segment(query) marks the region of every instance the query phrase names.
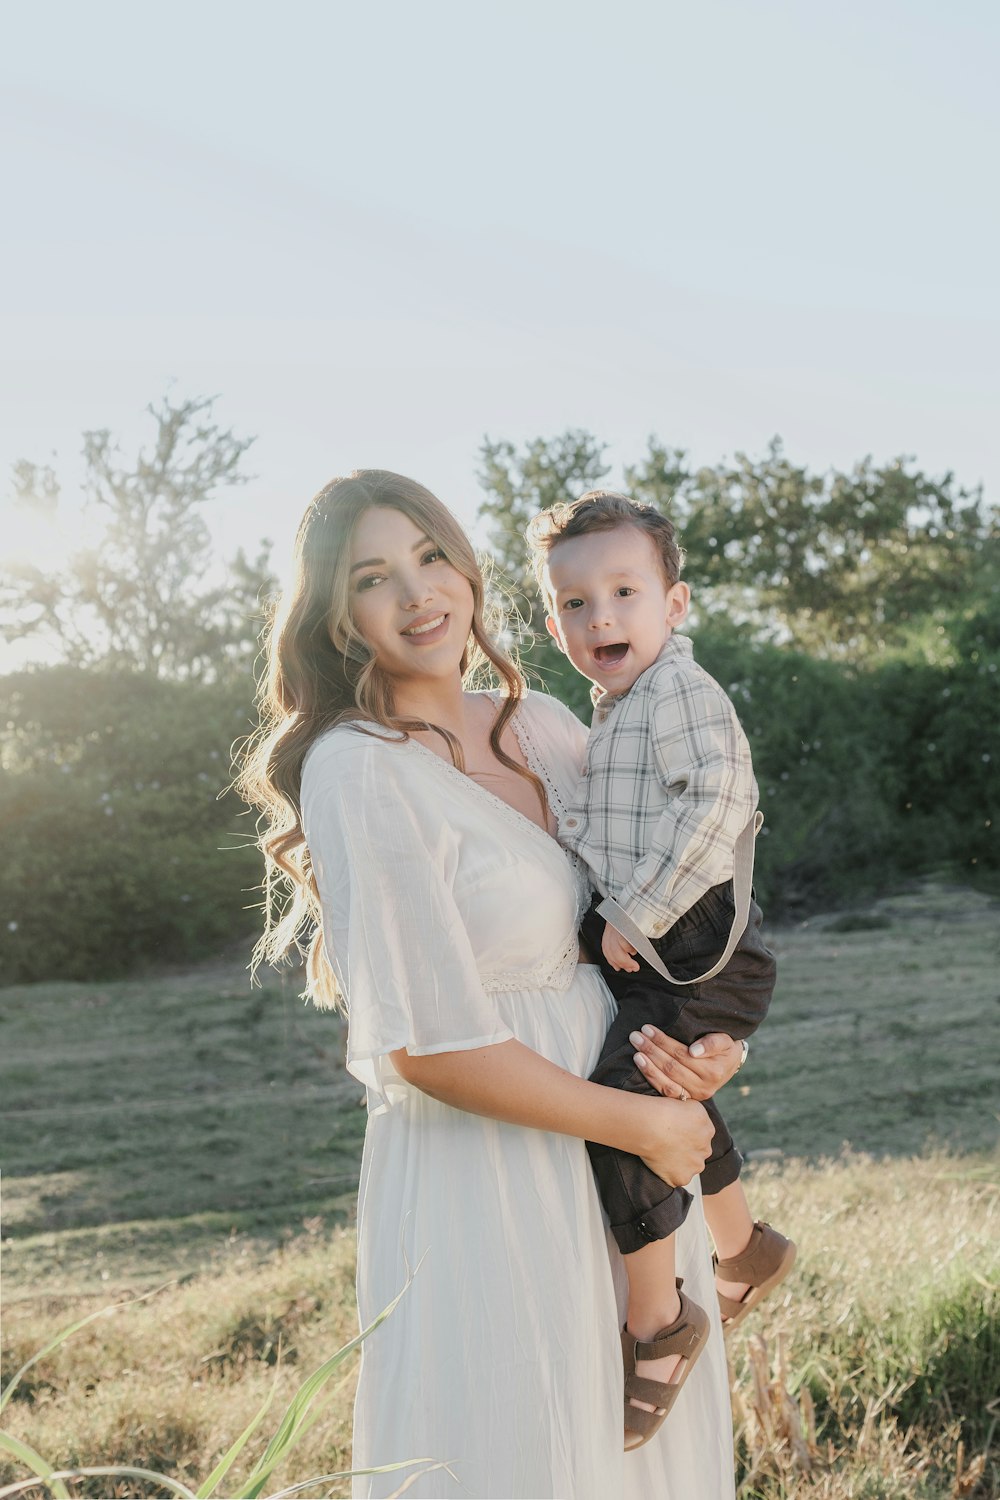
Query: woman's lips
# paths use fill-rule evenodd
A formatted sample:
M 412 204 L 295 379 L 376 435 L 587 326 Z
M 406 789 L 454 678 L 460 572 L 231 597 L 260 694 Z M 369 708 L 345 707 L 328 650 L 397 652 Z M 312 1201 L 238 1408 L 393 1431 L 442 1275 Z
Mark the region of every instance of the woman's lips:
M 420 624 L 409 627 L 401 633 L 408 641 L 418 645 L 425 645 L 434 643 L 442 638 L 447 632 L 449 623 L 449 616 L 445 613 Z

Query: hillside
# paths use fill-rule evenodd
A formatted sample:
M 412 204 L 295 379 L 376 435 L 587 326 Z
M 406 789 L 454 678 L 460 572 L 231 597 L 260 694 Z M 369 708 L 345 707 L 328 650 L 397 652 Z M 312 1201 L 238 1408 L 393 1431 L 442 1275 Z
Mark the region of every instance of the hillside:
M 341 1021 L 302 1007 L 291 979 L 249 992 L 243 972 L 228 965 L 110 985 L 38 985 L 1 991 L 5 1373 L 83 1312 L 159 1287 L 152 1300 L 98 1321 L 40 1364 L 6 1413 L 9 1429 L 61 1462 L 137 1462 L 200 1479 L 247 1420 L 274 1376 L 286 1392 L 353 1332 L 351 1218 L 364 1116 L 358 1087 L 343 1070 Z M 1000 1388 L 995 1086 L 998 1031 L 997 957 L 1000 902 L 931 883 L 873 907 L 774 933 L 782 974 L 771 1018 L 724 1104 L 750 1160 L 753 1205 L 799 1239 L 802 1258 L 787 1295 L 734 1343 L 744 1499 L 987 1496 L 997 1475 L 981 1451 L 996 1424 L 990 1393 Z M 323 1421 L 283 1467 L 285 1484 L 348 1462 L 350 1375 Z

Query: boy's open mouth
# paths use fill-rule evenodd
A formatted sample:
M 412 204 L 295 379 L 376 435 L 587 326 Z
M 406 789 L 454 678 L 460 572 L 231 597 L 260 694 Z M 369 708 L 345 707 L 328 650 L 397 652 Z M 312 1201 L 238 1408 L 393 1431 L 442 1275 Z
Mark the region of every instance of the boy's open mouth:
M 627 642 L 603 645 L 595 648 L 593 654 L 596 660 L 603 666 L 614 666 L 621 663 L 629 650 L 629 646 Z

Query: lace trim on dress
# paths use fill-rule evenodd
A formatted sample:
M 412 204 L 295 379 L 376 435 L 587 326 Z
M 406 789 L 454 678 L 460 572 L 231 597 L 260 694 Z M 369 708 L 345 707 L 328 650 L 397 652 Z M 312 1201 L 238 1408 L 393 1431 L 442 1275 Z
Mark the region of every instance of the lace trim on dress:
M 511 720 L 516 737 L 527 765 L 543 781 L 550 806 L 557 816 L 557 823 L 567 811 L 567 806 L 553 778 L 545 761 L 538 750 L 523 710 L 523 700 Z M 560 845 L 571 866 L 576 884 L 578 909 L 577 920 L 579 927 L 590 904 L 592 892 L 592 885 L 589 868 L 576 853 Z
M 565 803 L 545 761 L 539 753 L 524 713 L 524 700 L 522 700 L 510 721 L 522 753 L 529 768 L 544 783 L 547 798 L 551 808 L 558 816 L 566 811 Z M 501 695 L 492 693 L 489 695 L 495 703 L 499 702 Z
M 568 990 L 574 979 L 578 962 L 578 940 L 575 928 L 569 935 L 562 953 L 555 961 L 543 969 L 497 971 L 480 976 L 483 989 L 488 992 L 505 992 L 542 989 Z

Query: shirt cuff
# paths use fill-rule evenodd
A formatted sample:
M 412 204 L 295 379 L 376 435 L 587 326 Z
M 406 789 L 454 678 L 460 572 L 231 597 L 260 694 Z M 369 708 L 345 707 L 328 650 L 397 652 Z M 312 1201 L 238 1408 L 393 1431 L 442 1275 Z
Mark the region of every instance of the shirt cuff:
M 682 913 L 671 909 L 651 905 L 634 896 L 630 896 L 626 889 L 617 900 L 618 905 L 647 937 L 658 938 L 673 926 Z

